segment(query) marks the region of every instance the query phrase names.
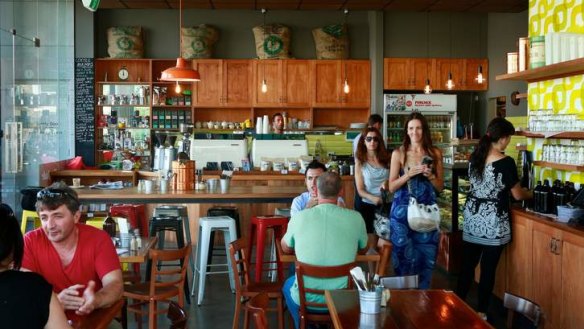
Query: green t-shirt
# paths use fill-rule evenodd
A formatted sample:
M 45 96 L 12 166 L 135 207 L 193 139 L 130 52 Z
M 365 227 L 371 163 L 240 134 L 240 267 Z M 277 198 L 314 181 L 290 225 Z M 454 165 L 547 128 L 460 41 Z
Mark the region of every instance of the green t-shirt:
M 287 231 L 283 239 L 288 246 L 294 249 L 298 261 L 312 265 L 323 266 L 335 266 L 349 263 L 354 261 L 358 250 L 366 247 L 368 238 L 363 218 L 358 212 L 331 204 L 323 204 L 302 211 L 293 216 L 288 225 Z M 304 277 L 305 287 L 328 290 L 341 289 L 346 287 L 346 278 L 324 279 L 319 279 Z M 298 284 L 296 279 L 291 289 L 291 295 L 294 301 L 299 304 Z M 324 303 L 324 297 L 307 294 L 307 300 L 313 302 Z

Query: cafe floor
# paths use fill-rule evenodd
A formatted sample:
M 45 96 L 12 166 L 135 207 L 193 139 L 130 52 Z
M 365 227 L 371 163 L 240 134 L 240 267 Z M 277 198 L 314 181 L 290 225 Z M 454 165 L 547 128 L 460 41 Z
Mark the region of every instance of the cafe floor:
M 227 274 L 220 274 L 207 276 L 204 299 L 200 307 L 196 305 L 196 296 L 191 298 L 191 305 L 184 303 L 188 310 L 188 328 L 231 328 L 232 324 L 234 308 L 234 296 L 230 291 Z M 506 312 L 498 298 L 493 297 L 488 315 L 489 322 L 496 328 L 505 328 Z M 432 289 L 445 289 L 454 290 L 456 283 L 456 276 L 450 275 L 440 269 L 436 269 L 433 276 L 432 285 Z M 467 302 L 475 309 L 477 305 L 477 287 L 475 283 L 469 294 Z M 169 322 L 164 315 L 160 315 L 158 322 L 158 328 L 169 328 Z M 134 319 L 134 315 L 128 315 L 128 328 L 132 329 L 137 328 L 137 324 Z M 277 321 L 276 315 L 270 312 L 269 324 L 275 324 L 270 326 L 275 328 Z M 217 264 L 225 260 L 225 256 L 213 256 L 213 262 Z M 286 328 L 289 328 L 290 321 L 287 312 L 285 318 Z M 192 275 L 189 275 L 189 284 L 192 284 Z M 147 329 L 147 317 L 143 321 Z M 239 318 L 243 320 L 243 312 Z

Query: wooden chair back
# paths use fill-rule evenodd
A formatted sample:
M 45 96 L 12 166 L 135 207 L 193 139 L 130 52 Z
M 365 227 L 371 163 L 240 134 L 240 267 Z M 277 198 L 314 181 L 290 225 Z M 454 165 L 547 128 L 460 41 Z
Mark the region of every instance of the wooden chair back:
M 247 253 L 247 239 L 243 238 L 240 238 L 230 243 L 229 248 L 229 256 L 231 260 L 231 265 L 234 277 L 235 277 L 235 285 L 236 291 L 242 291 L 242 287 L 249 285 L 250 281 L 249 275 L 248 262 L 246 258 Z
M 418 275 L 411 275 L 407 276 L 402 276 L 380 277 L 380 281 L 384 288 L 391 289 L 418 289 L 419 284 L 419 280 Z
M 305 328 L 307 322 L 330 323 L 331 319 L 328 313 L 325 314 L 309 312 L 308 307 L 317 308 L 327 308 L 326 303 L 322 303 L 310 302 L 306 300 L 306 295 L 307 293 L 324 296 L 324 290 L 311 288 L 304 285 L 304 276 L 315 278 L 326 279 L 345 277 L 347 281 L 346 288 L 352 288 L 352 281 L 350 271 L 355 266 L 355 262 L 350 263 L 337 266 L 316 266 L 296 261 L 296 273 L 298 285 L 300 303 L 299 307 L 300 319 L 300 328 Z
M 266 312 L 268 308 L 269 304 L 269 297 L 267 293 L 261 292 L 250 299 L 247 304 L 247 308 L 249 309 L 253 316 L 256 329 L 269 329 L 269 324 L 267 318 Z
M 506 292 L 504 296 L 504 307 L 508 309 L 507 328 L 526 328 L 526 325 L 532 328 L 537 329 L 541 323 L 542 315 L 541 307 L 537 304 L 525 298 Z M 516 323 L 523 321 L 526 322 L 525 318 L 529 323 L 522 323 L 516 326 Z M 520 319 L 516 314 L 520 314 L 525 319 Z
M 170 329 L 187 329 L 187 324 L 188 316 L 183 308 L 179 306 L 176 302 L 170 301 L 168 310 L 167 317 L 171 322 Z
M 149 256 L 152 260 L 152 264 L 158 264 L 159 261 L 182 261 L 182 266 L 178 268 L 164 269 L 158 269 L 158 266 L 152 266 L 151 270 L 149 296 L 155 296 L 157 289 L 175 286 L 178 287 L 179 293 L 179 304 L 184 300 L 184 292 L 182 288 L 186 276 L 190 252 L 191 252 L 191 245 L 189 244 L 181 249 L 164 250 L 154 249 L 149 250 Z

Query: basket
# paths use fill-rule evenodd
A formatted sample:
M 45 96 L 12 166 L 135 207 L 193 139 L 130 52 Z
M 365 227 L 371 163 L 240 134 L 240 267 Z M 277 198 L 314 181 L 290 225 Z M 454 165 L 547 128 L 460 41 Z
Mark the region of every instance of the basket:
M 173 180 L 173 188 L 176 190 L 182 190 L 180 191 L 189 190 L 193 190 L 195 181 L 195 160 L 188 160 L 186 161 L 172 161 L 172 171 L 174 175 Z

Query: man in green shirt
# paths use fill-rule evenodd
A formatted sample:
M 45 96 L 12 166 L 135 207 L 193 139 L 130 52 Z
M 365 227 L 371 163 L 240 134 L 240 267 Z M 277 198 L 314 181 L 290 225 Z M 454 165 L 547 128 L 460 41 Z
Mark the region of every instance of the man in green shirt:
M 340 177 L 335 172 L 325 172 L 317 178 L 317 185 L 318 205 L 295 214 L 289 222 L 287 231 L 281 242 L 283 252 L 295 252 L 298 261 L 316 266 L 335 266 L 353 262 L 357 254 L 366 252 L 368 239 L 363 218 L 358 212 L 337 206 L 337 200 L 341 192 L 342 183 Z M 287 305 L 295 323 L 295 328 L 299 327 L 299 299 L 296 275 L 288 279 L 284 285 L 283 290 Z M 346 282 L 345 278 L 323 279 L 305 278 L 305 287 L 330 290 L 345 288 Z M 307 296 L 308 300 L 319 302 L 324 302 L 322 296 Z

